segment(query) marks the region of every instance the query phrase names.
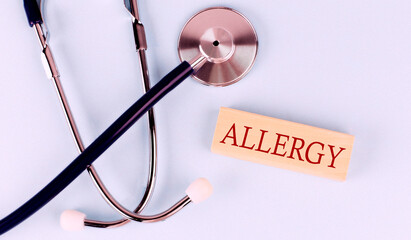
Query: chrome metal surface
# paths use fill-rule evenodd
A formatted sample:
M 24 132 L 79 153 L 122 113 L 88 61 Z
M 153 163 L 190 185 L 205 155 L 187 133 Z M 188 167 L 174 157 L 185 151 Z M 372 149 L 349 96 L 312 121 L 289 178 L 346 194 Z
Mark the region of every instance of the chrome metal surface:
M 49 39 L 49 35 L 47 25 L 45 20 L 45 16 L 44 11 L 45 13 L 45 7 L 46 1 L 44 0 L 37 0 L 37 3 L 38 5 L 42 16 L 43 22 L 41 25 L 43 32 L 43 33 L 47 40 Z
M 62 87 L 59 75 L 56 64 L 52 55 L 50 48 L 47 43 L 47 40 L 45 36 L 42 28 L 40 24 L 35 24 L 35 29 L 41 45 L 42 49 L 42 53 L 46 60 L 46 65 L 47 63 L 50 70 L 51 79 L 52 79 L 61 104 L 67 121 L 69 125 L 73 138 L 79 151 L 84 151 L 84 146 L 82 141 L 77 127 L 72 114 L 66 97 Z
M 43 26 L 40 24 L 36 24 L 35 29 L 42 48 L 42 53 L 44 61 L 46 73 L 53 81 L 63 109 L 77 148 L 79 152 L 83 152 L 85 148 L 82 141 L 77 127 L 62 86 L 60 80 L 58 70 L 51 52 L 50 48 L 47 43 L 47 36 Z M 157 162 L 157 143 L 155 126 L 154 113 L 152 108 L 148 113 L 149 140 L 150 144 L 149 167 L 149 173 L 146 190 L 141 201 L 135 210 L 136 213 L 142 211 L 147 204 L 153 192 L 156 178 Z M 136 0 L 132 0 L 134 5 L 133 16 L 134 16 L 133 23 L 135 34 L 137 36 L 139 44 L 138 52 L 144 93 L 150 89 L 150 85 L 146 58 L 144 50 L 147 48 L 145 43 L 144 26 L 136 20 L 138 17 L 137 4 Z M 122 206 L 113 201 L 113 197 L 104 185 L 95 168 L 91 165 L 86 169 L 104 199 L 111 200 L 107 202 L 115 209 L 121 213 Z M 131 220 L 125 219 L 104 222 L 102 221 L 96 221 L 85 219 L 85 225 L 92 225 L 95 227 L 117 227 L 127 223 Z M 44 4 L 44 0 L 39 3 L 42 10 L 43 10 Z M 99 222 L 101 225 L 92 224 L 92 222 Z
M 215 86 L 226 86 L 235 83 L 244 77 L 249 71 L 253 65 L 256 57 L 258 45 L 258 41 L 256 33 L 253 27 L 246 17 L 233 9 L 221 7 L 214 7 L 202 11 L 193 16 L 185 25 L 179 37 L 178 53 L 181 61 L 185 60 L 189 61 L 200 54 L 207 58 L 207 62 L 192 76 L 197 80 L 203 84 Z
M 136 47 L 137 51 L 142 50 L 147 50 L 147 44 L 144 26 L 143 25 L 140 20 L 139 16 L 137 0 L 124 0 L 124 3 L 126 8 L 130 14 L 132 18 L 133 30 L 135 42 Z
M 137 0 L 124 0 L 124 3 L 126 8 L 132 16 L 132 17 L 138 21 L 140 20 L 139 16 Z
M 148 113 L 148 124 L 150 132 L 149 138 L 150 144 L 150 152 L 149 173 L 146 190 L 141 201 L 134 212 L 129 211 L 116 201 L 104 185 L 95 168 L 91 164 L 87 169 L 88 173 L 106 202 L 126 218 L 113 221 L 101 221 L 86 219 L 84 222 L 85 226 L 104 228 L 112 228 L 121 226 L 133 220 L 143 222 L 155 222 L 163 220 L 173 215 L 192 201 L 186 196 L 167 210 L 159 214 L 148 216 L 139 214 L 145 207 L 149 201 L 153 192 L 156 179 L 157 165 L 157 143 L 154 116 L 152 108 Z M 80 152 L 84 151 L 84 145 L 82 141 L 60 82 L 58 70 L 50 49 L 47 43 L 47 35 L 43 26 L 36 23 L 35 28 L 41 44 L 46 71 L 53 81 L 60 99 L 68 123 L 77 147 Z M 208 63 L 220 64 L 227 61 L 235 55 L 234 40 L 231 49 L 228 48 L 231 35 L 223 31 L 218 30 L 216 36 L 220 36 L 219 40 L 212 41 L 213 47 L 209 46 L 210 37 L 202 39 L 201 51 L 190 59 L 190 63 L 195 71 L 200 69 Z M 126 6 L 132 16 L 133 29 L 143 83 L 144 93 L 150 89 L 150 84 L 146 56 L 145 52 L 147 48 L 144 26 L 139 19 L 137 0 L 125 0 Z M 211 36 L 214 30 L 208 30 L 207 34 Z
M 152 108 L 148 113 L 148 123 L 150 131 L 150 143 L 151 149 L 150 154 L 149 175 L 148 177 L 146 190 L 140 203 L 134 211 L 134 213 L 140 213 L 144 209 L 151 197 L 154 190 L 156 180 L 157 164 L 157 144 L 155 123 L 154 116 L 154 112 Z M 126 218 L 112 221 L 102 221 L 89 219 L 85 219 L 84 222 L 85 226 L 101 228 L 112 228 L 119 227 L 128 223 L 130 220 Z M 141 72 L 143 77 L 143 85 L 146 93 L 150 88 L 148 72 L 147 63 L 144 50 L 138 52 Z M 120 213 L 123 214 L 118 204 L 108 191 L 100 191 L 101 194 L 106 201 L 116 210 Z M 93 167 L 90 167 L 89 173 L 94 183 L 98 186 L 104 186 L 101 180 L 97 174 L 93 174 Z
M 207 62 L 207 58 L 201 54 L 200 54 L 195 58 L 193 59 L 189 62 L 193 69 L 194 69 L 194 73 L 195 73 Z
M 143 88 L 145 94 L 150 88 L 149 73 L 145 51 L 147 48 L 145 33 L 143 24 L 139 20 L 138 9 L 136 0 L 125 0 L 125 4 L 131 15 L 133 16 L 132 21 L 136 47 L 139 58 L 139 62 L 142 79 Z M 150 151 L 149 174 L 146 189 L 140 203 L 134 211 L 134 213 L 140 213 L 145 207 L 149 201 L 153 193 L 156 180 L 157 166 L 157 143 L 155 121 L 153 108 L 148 111 L 148 123 L 149 133 Z M 114 199 L 107 190 L 105 191 L 104 185 L 92 166 L 87 170 L 96 186 L 103 186 L 102 188 L 98 188 L 104 199 L 116 210 L 121 213 L 120 205 L 117 205 Z M 101 228 L 115 228 L 126 224 L 131 221 L 127 218 L 113 221 L 101 221 L 89 219 L 85 219 L 84 222 L 85 226 Z
M 138 51 L 143 50 L 147 50 L 147 45 L 145 31 L 143 24 L 139 21 L 135 19 L 133 19 L 133 28 L 135 43 L 137 52 Z
M 175 214 L 191 202 L 190 197 L 186 196 L 179 201 L 171 207 L 165 211 L 155 215 L 142 215 L 132 212 L 128 211 L 125 207 L 121 207 L 121 214 L 128 219 L 135 221 L 148 223 L 151 222 L 155 222 L 162 221 L 170 217 Z M 106 224 L 109 222 L 94 221 L 89 221 L 85 223 L 85 226 L 104 228 L 112 228 L 116 222 L 117 221 L 110 222 L 114 224 Z M 120 204 L 113 199 L 111 200 L 113 200 L 112 204 L 114 205 L 118 205 Z M 124 223 L 126 222 L 122 222 L 117 224 L 120 226 L 126 224 Z

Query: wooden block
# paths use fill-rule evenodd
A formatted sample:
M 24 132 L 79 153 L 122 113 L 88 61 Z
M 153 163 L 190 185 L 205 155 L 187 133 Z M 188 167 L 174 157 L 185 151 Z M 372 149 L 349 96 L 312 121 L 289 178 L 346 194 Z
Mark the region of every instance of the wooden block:
M 314 175 L 343 181 L 346 177 L 354 140 L 354 136 L 329 130 L 264 116 L 228 108 L 222 107 L 219 114 L 211 149 L 214 153 L 245 160 Z

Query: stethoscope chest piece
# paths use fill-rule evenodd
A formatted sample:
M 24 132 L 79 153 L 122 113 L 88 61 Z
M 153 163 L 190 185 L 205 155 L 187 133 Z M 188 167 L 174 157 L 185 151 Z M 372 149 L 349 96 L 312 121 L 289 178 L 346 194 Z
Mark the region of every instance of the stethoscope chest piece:
M 185 25 L 180 35 L 178 49 L 179 56 L 181 61 L 194 59 L 203 56 L 207 58 L 207 62 L 192 76 L 201 83 L 214 86 L 228 86 L 238 81 L 244 77 L 252 67 L 257 53 L 258 43 L 256 32 L 250 22 L 241 14 L 233 9 L 220 7 L 205 9 L 193 16 Z

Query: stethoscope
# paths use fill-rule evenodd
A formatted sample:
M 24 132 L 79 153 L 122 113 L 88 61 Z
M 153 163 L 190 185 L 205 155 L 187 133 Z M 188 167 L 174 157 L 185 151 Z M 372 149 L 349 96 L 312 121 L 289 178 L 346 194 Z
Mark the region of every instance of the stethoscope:
M 85 226 L 103 228 L 111 228 L 121 226 L 131 221 L 148 222 L 155 222 L 164 220 L 178 212 L 191 202 L 198 203 L 208 198 L 212 192 L 212 185 L 204 178 L 200 178 L 190 184 L 186 191 L 186 196 L 165 211 L 155 215 L 141 215 L 141 211 L 145 208 L 153 192 L 156 178 L 157 164 L 157 146 L 154 113 L 152 107 L 163 97 L 190 76 L 206 85 L 217 86 L 228 86 L 242 79 L 252 67 L 257 53 L 257 35 L 251 23 L 242 15 L 233 9 L 221 7 L 208 8 L 194 15 L 185 25 L 179 37 L 178 51 L 179 57 L 182 63 L 164 77 L 154 86 L 150 89 L 149 77 L 145 51 L 147 47 L 144 27 L 139 18 L 137 0 L 125 0 L 125 5 L 132 17 L 132 23 L 143 83 L 144 95 L 127 110 L 93 142 L 85 149 L 60 82 L 60 76 L 48 43 L 47 29 L 44 23 L 41 10 L 44 1 L 24 0 L 24 5 L 30 26 L 34 27 L 42 47 L 42 58 L 48 77 L 53 80 L 69 126 L 76 144 L 80 153 L 64 170 L 39 192 L 19 208 L 0 221 L 0 234 L 7 232 L 29 217 L 46 204 L 58 194 L 86 169 L 103 197 L 111 207 L 119 212 L 125 218 L 115 221 L 102 221 L 87 219 L 85 214 L 72 210 L 63 211 L 60 219 L 62 227 L 67 230 L 80 230 Z M 124 207 L 112 196 L 104 185 L 92 163 L 132 126 L 132 125 L 147 112 L 150 144 L 149 174 L 146 189 L 141 201 L 133 212 Z

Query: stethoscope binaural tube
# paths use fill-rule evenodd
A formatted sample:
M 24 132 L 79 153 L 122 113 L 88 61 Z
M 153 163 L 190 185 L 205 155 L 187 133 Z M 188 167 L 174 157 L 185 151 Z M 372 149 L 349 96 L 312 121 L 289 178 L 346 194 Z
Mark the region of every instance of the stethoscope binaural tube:
M 163 78 L 128 109 L 88 147 L 74 160 L 56 177 L 38 193 L 28 201 L 16 210 L 0 221 L 0 235 L 13 228 L 32 215 L 51 200 L 64 189 L 104 152 L 140 118 L 162 98 L 193 73 L 195 68 L 201 65 L 205 60 L 205 58 L 195 60 L 192 65 L 185 61 L 183 62 Z M 128 217 L 138 221 L 151 221 L 154 217 L 144 216 L 139 215 L 124 210 L 123 214 Z M 180 207 L 190 203 L 189 198 L 185 198 L 177 206 L 175 205 L 173 210 L 177 212 Z M 206 192 L 211 186 L 203 184 L 198 187 L 204 187 Z
M 43 15 L 44 0 L 24 0 L 24 5 L 29 23 L 35 30 L 42 47 L 42 59 L 46 74 L 53 83 L 57 93 L 69 127 L 78 150 L 80 154 L 85 148 L 62 86 L 59 73 L 52 53 L 48 43 L 49 37 Z M 144 93 L 150 89 L 150 84 L 147 64 L 145 52 L 147 48 L 144 27 L 140 21 L 138 13 L 137 0 L 125 0 L 124 2 L 127 9 L 131 15 L 133 24 L 132 23 L 135 38 L 137 55 L 138 53 Z M 148 177 L 145 191 L 142 198 L 134 211 L 137 213 L 142 211 L 147 204 L 153 192 L 156 179 L 157 165 L 157 140 L 154 114 L 154 110 L 150 109 L 147 114 L 148 119 L 149 137 L 149 162 Z M 116 210 L 120 212 L 121 205 L 111 204 L 113 197 L 108 190 L 99 176 L 97 170 L 91 165 L 87 167 L 87 172 L 104 199 Z M 83 227 L 86 226 L 104 228 L 109 228 L 121 226 L 131 221 L 127 219 L 122 219 L 114 221 L 100 221 L 84 218 Z M 64 212 L 61 217 L 61 222 L 67 222 L 65 218 L 68 215 Z M 72 225 L 61 225 L 66 230 L 65 226 L 74 226 Z M 82 213 L 76 213 L 77 216 Z M 70 209 L 68 212 L 73 213 Z
M 200 73 L 193 76 L 204 84 L 216 86 L 226 86 L 236 82 L 247 74 L 253 64 L 257 51 L 257 37 L 254 29 L 245 17 L 230 8 L 211 8 L 203 11 L 191 18 L 184 28 L 180 36 L 179 54 L 181 59 L 191 59 L 190 63 L 184 61 L 155 85 L 126 111 L 67 167 L 41 191 L 15 211 L 0 221 L 0 235 L 16 226 L 33 214 L 52 199 L 66 187 L 88 167 L 158 101 L 190 75 Z M 127 219 L 144 222 L 149 222 L 162 220 L 172 215 L 191 202 L 197 203 L 205 199 L 211 194 L 212 188 L 206 179 L 200 179 L 190 185 L 186 192 L 187 196 L 182 199 L 169 209 L 159 214 L 151 216 L 145 216 L 130 212 L 113 199 L 106 199 L 114 207 Z M 37 20 L 37 15 L 28 13 L 29 22 L 31 25 L 42 22 L 41 17 Z M 69 218 L 84 220 L 84 215 L 68 213 Z M 193 33 L 197 34 L 194 38 L 190 38 Z M 211 21 L 200 20 L 205 17 Z M 212 22 L 219 19 L 224 22 Z

